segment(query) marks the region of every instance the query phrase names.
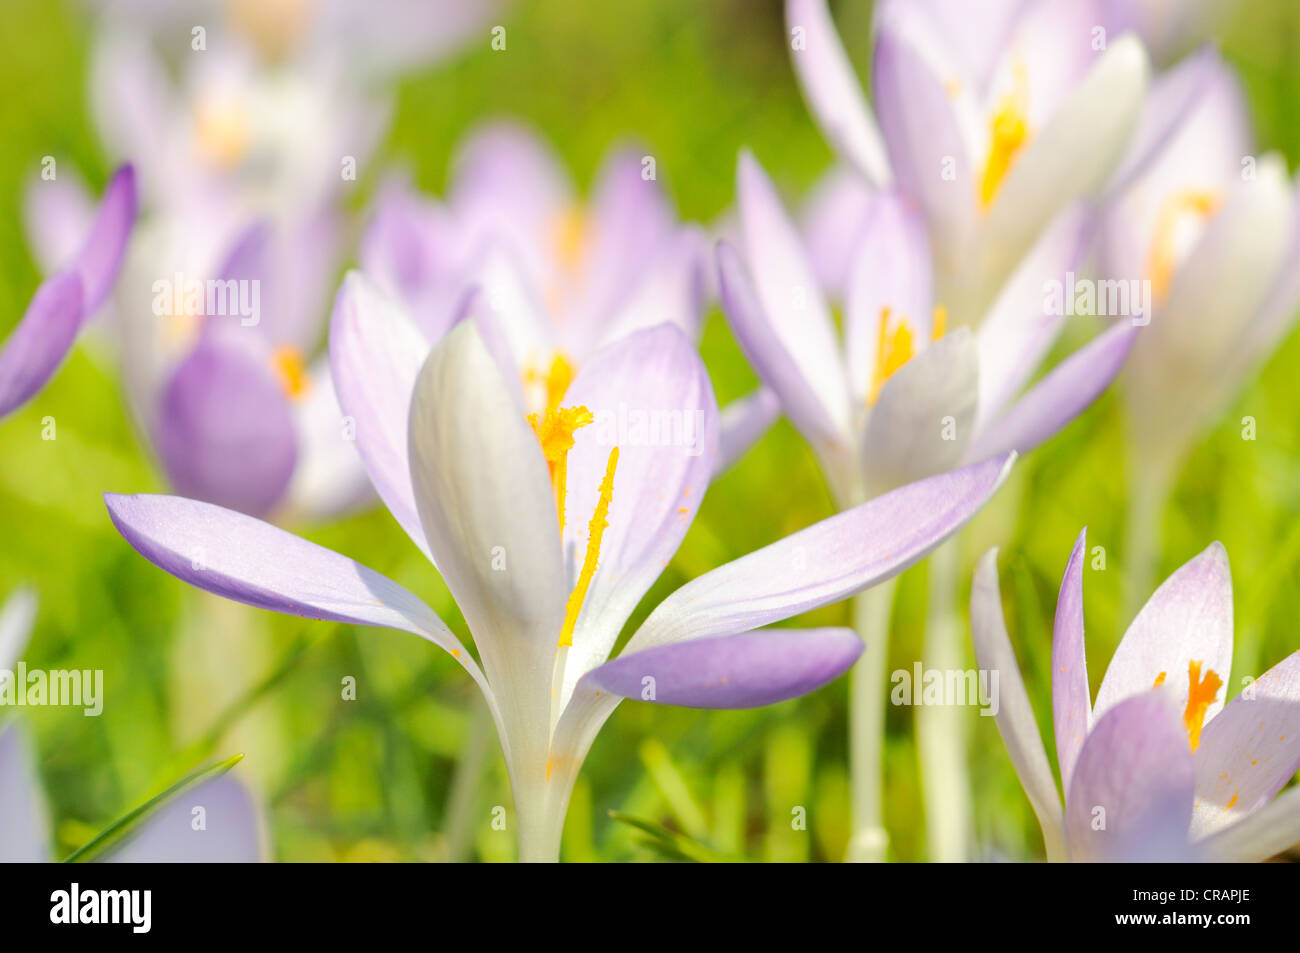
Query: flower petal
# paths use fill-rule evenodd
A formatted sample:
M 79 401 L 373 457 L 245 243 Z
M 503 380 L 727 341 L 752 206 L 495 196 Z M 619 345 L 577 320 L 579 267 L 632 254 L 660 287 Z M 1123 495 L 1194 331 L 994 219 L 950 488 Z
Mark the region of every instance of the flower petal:
M 320 357 L 309 370 L 308 392 L 292 406 L 300 452 L 286 496 L 287 505 L 291 512 L 316 520 L 334 517 L 373 502 L 375 490 L 356 444 L 356 421 L 345 419 L 334 387 L 327 357 Z
M 766 387 L 760 387 L 749 394 L 732 402 L 721 410 L 719 425 L 719 448 L 713 471 L 715 477 L 725 471 L 756 443 L 781 414 L 781 404 L 775 393 Z
M 550 732 L 551 676 L 567 598 L 554 494 L 538 440 L 472 321 L 464 321 L 447 334 L 429 355 L 417 381 L 411 405 L 409 443 L 411 473 L 417 507 L 432 554 L 474 636 L 487 674 L 497 688 L 508 738 L 519 743 L 518 756 L 544 753 Z
M 864 647 L 855 633 L 847 628 L 817 629 L 767 629 L 662 646 L 620 656 L 590 672 L 591 683 L 600 690 L 631 699 L 693 708 L 716 709 L 745 709 L 778 703 L 811 692 L 844 673 L 856 660 Z
M 973 225 L 976 191 L 970 157 L 953 104 L 941 81 L 891 17 L 880 20 L 873 60 L 873 92 L 890 161 L 899 188 L 917 201 L 925 213 L 939 259 L 946 262 L 957 255 Z
M 596 334 L 596 339 L 606 344 L 638 330 L 667 322 L 675 325 L 693 339 L 697 337 L 705 305 L 708 283 L 706 272 L 709 262 L 708 249 L 704 235 L 698 228 L 682 228 L 673 236 L 660 244 L 658 251 L 638 259 L 639 276 L 622 289 L 624 296 L 610 312 L 601 316 L 608 324 Z
M 824 0 L 786 0 L 786 27 L 792 38 L 796 29 L 802 30 L 804 44 L 796 47 L 792 41 L 792 61 L 806 101 L 823 132 L 838 152 L 862 174 L 877 185 L 886 185 L 890 180 L 890 171 L 880 133 L 859 81 L 840 40 Z
M 1062 578 L 1055 615 L 1052 655 L 1052 679 L 1053 717 L 1058 760 L 1063 786 L 1068 790 L 1079 753 L 1092 724 L 1091 695 L 1087 671 L 1083 606 L 1083 563 L 1086 551 L 1086 526 L 1078 536 Z
M 878 493 L 910 482 L 958 467 L 973 430 L 978 396 L 978 366 L 976 345 L 968 328 L 962 327 L 926 347 L 887 380 L 868 416 L 863 443 L 863 463 L 868 493 Z
M 599 549 L 599 564 L 584 599 L 567 662 L 564 700 L 578 677 L 607 658 L 628 616 L 676 552 L 702 502 L 716 460 L 718 436 L 718 413 L 709 377 L 689 338 L 671 324 L 637 332 L 606 348 L 585 363 L 565 396 L 565 406 L 585 406 L 596 419 L 575 433 L 575 443 L 568 455 L 563 540 L 569 571 L 566 592 L 572 590 L 587 554 L 589 522 L 596 508 L 613 447 L 619 450 L 608 514 Z
M 1060 798 L 1034 714 L 1006 628 L 1001 603 L 997 565 L 997 549 L 992 549 L 982 557 L 975 572 L 971 597 L 971 625 L 977 663 L 981 670 L 998 673 L 999 701 L 995 720 L 1021 784 L 1025 790 L 1041 827 L 1049 857 L 1058 853 L 1061 844 L 1063 816 Z
M 1252 814 L 1207 838 L 1198 845 L 1206 857 L 1212 861 L 1238 863 L 1263 862 L 1300 843 L 1300 788 L 1293 788 Z
M 876 360 L 880 324 L 887 309 L 892 320 L 906 320 L 919 340 L 928 340 L 931 335 L 934 296 L 929 245 L 923 220 L 907 199 L 897 193 L 883 192 L 874 196 L 857 238 L 850 271 L 845 310 L 845 337 L 849 374 L 855 402 L 865 402 L 870 391 L 872 371 Z
M 1115 166 L 1136 124 L 1148 81 L 1149 65 L 1140 44 L 1130 35 L 1112 42 L 1080 83 L 1068 95 L 1048 123 L 1022 151 L 1003 182 L 984 221 L 979 268 L 983 291 L 975 302 L 989 301 L 1058 211 L 1102 185 Z
M 627 652 L 698 638 L 730 635 L 751 630 L 838 601 L 900 573 L 917 562 L 966 523 L 994 494 L 1009 471 L 1013 455 L 914 483 L 829 518 L 694 579 L 669 596 L 652 612 L 628 645 Z
M 859 173 L 842 165 L 837 165 L 815 184 L 804 202 L 799 215 L 799 223 L 804 245 L 820 286 L 832 300 L 844 301 L 859 234 L 872 209 L 875 191 L 867 186 Z
M 22 654 L 34 624 L 37 608 L 37 598 L 34 591 L 25 587 L 20 587 L 11 594 L 0 610 L 0 671 L 12 671 L 17 660 Z
M 289 402 L 269 367 L 256 360 L 253 353 L 234 342 L 207 335 L 177 367 L 161 392 L 155 445 L 172 486 L 177 493 L 254 515 L 264 515 L 280 502 L 290 482 L 298 456 L 296 431 Z
M 1221 712 L 1205 724 L 1194 758 L 1197 769 L 1197 797 L 1193 822 L 1193 834 L 1200 837 L 1229 826 L 1266 805 L 1300 769 L 1300 650 L 1287 657 L 1246 687 Z
M 53 375 L 74 343 L 84 315 L 82 281 L 75 272 L 64 272 L 47 279 L 37 290 L 22 319 L 0 350 L 0 418 L 11 413 L 37 393 Z
M 1202 677 L 1210 670 L 1226 681 L 1230 674 L 1233 643 L 1233 615 L 1232 584 L 1227 554 L 1222 544 L 1216 542 L 1177 570 L 1159 587 L 1133 621 L 1114 653 L 1097 695 L 1093 713 L 1094 719 L 1127 697 L 1148 692 L 1162 675 L 1165 688 L 1180 710 L 1187 705 L 1189 690 L 1188 666 L 1191 661 L 1200 661 Z M 1207 722 L 1223 707 L 1223 690 L 1207 708 Z
M 136 216 L 138 204 L 134 168 L 129 163 L 118 169 L 110 180 L 100 201 L 89 233 L 85 238 L 74 265 L 82 280 L 85 298 L 85 314 L 93 315 L 110 291 L 119 271 Z
M 1185 859 L 1196 776 L 1179 712 L 1164 691 L 1149 691 L 1122 701 L 1097 719 L 1079 754 L 1067 796 L 1066 831 L 1072 861 L 1141 861 Z
M 409 407 L 420 369 L 430 347 L 399 304 L 386 296 L 364 274 L 350 271 L 339 290 L 331 322 L 329 349 L 332 373 L 342 413 L 354 420 L 356 445 L 377 493 L 399 523 L 424 554 L 431 555 L 417 511 L 408 458 Z
M 19 723 L 12 723 L 0 729 L 0 863 L 40 863 L 50 860 L 50 834 L 48 813 L 44 802 L 25 731 Z
M 815 431 L 829 429 L 828 436 L 848 433 L 851 421 L 845 374 L 832 318 L 802 245 L 801 237 L 785 210 L 772 183 L 752 155 L 744 151 L 738 162 L 737 186 L 747 264 L 761 308 L 758 327 L 743 325 L 735 329 L 747 354 L 771 347 L 781 347 L 803 376 L 820 412 Z M 799 423 L 790 407 L 791 419 Z
M 729 324 L 746 357 L 766 387 L 778 396 L 784 412 L 805 437 L 818 449 L 850 444 L 850 438 L 844 421 L 838 422 L 827 409 L 798 359 L 786 347 L 779 329 L 760 302 L 754 284 L 735 250 L 723 240 L 716 248 L 721 301 Z
M 1049 373 L 998 419 L 991 422 L 979 432 L 967 450 L 965 459 L 973 461 L 1013 449 L 1024 454 L 1052 436 L 1085 410 L 1109 385 L 1121 370 L 1137 338 L 1140 329 L 1127 323 L 1120 323 L 1110 328 L 1068 357 Z
M 265 859 L 263 821 L 249 791 L 232 776 L 228 774 L 209 781 L 168 801 L 160 808 L 125 842 L 105 857 L 105 863 L 254 863 Z M 205 823 L 201 829 L 193 828 L 194 811 L 201 807 Z

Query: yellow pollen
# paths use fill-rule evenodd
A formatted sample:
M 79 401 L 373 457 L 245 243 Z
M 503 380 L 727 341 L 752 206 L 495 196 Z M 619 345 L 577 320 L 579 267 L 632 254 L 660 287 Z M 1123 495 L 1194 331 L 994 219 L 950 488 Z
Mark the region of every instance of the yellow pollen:
M 1219 676 L 1212 670 L 1207 670 L 1202 681 L 1200 661 L 1189 661 L 1189 696 L 1184 715 L 1184 722 L 1188 732 L 1190 747 L 1193 752 L 1198 748 L 1203 724 L 1208 707 L 1214 700 L 1223 683 Z
M 1168 197 L 1162 205 L 1157 215 L 1147 263 L 1147 272 L 1150 278 L 1154 296 L 1161 300 L 1167 295 L 1175 267 L 1177 230 L 1184 217 L 1190 214 L 1207 220 L 1216 210 L 1219 203 L 1219 197 L 1215 192 L 1200 190 L 1182 190 Z
M 1163 671 L 1159 673 L 1154 682 L 1153 687 L 1158 687 L 1162 685 L 1165 681 L 1167 673 Z
M 557 352 L 553 359 L 545 380 L 548 410 L 557 409 L 575 375 L 575 368 L 565 355 Z
M 937 341 L 946 333 L 947 315 L 946 307 L 940 304 L 935 306 L 933 312 L 931 334 L 931 341 Z
M 575 407 L 548 409 L 544 415 L 528 414 L 528 419 L 538 439 L 548 466 L 555 493 L 560 530 L 565 526 L 564 504 L 567 466 L 567 454 L 574 444 L 574 433 L 579 429 L 593 422 L 595 417 L 584 405 Z
M 982 208 L 988 208 L 1017 157 L 1029 138 L 1028 114 L 1028 86 L 1027 73 L 1023 64 L 1017 64 L 1014 73 L 1014 85 L 1012 90 L 1001 97 L 990 120 L 990 142 L 988 156 L 979 185 L 979 197 Z
M 613 482 L 620 449 L 616 446 L 611 450 L 604 477 L 600 485 L 598 500 L 589 525 L 587 547 L 579 577 L 568 599 L 564 621 L 558 644 L 560 648 L 571 646 L 574 629 L 584 600 L 598 566 L 599 551 L 604 532 L 608 524 L 608 513 L 612 498 Z
M 273 370 L 286 396 L 294 400 L 302 398 L 309 389 L 310 381 L 302 353 L 295 347 L 286 345 L 275 349 L 271 358 Z
M 196 149 L 206 160 L 222 168 L 230 168 L 238 164 L 248 152 L 251 136 L 248 114 L 241 104 L 232 102 L 206 102 L 196 106 L 194 121 Z
M 901 317 L 890 327 L 890 309 L 886 307 L 881 310 L 878 326 L 877 343 L 867 400 L 868 405 L 874 405 L 885 382 L 915 355 L 914 335 L 910 325 L 905 317 Z

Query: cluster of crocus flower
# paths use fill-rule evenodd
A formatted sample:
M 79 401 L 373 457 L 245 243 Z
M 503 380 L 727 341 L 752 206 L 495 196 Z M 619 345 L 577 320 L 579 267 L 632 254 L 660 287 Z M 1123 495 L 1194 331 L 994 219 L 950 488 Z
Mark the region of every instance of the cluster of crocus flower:
M 1000 674 L 1001 696 L 996 722 L 1039 822 L 1049 859 L 1083 861 L 1263 861 L 1300 840 L 1300 790 L 1274 798 L 1300 768 L 1300 651 L 1294 652 L 1257 678 L 1243 678 L 1244 688 L 1228 702 L 1233 649 L 1232 587 L 1226 550 L 1217 542 L 1169 576 L 1137 614 L 1109 663 L 1093 702 L 1085 657 L 1083 583 L 1087 530 L 1080 533 L 1067 564 L 1057 603 L 1051 659 L 1053 721 L 1061 786 L 1057 787 L 1003 620 L 995 549 L 981 559 L 972 591 L 971 622 L 980 666 Z
M 265 857 L 265 837 L 257 806 L 246 788 L 229 774 L 202 783 L 162 804 L 132 830 L 128 837 L 114 844 L 102 859 L 107 862 L 253 862 Z M 32 746 L 23 725 L 16 719 L 0 725 L 0 863 L 29 863 L 53 860 L 48 815 L 36 773 Z M 21 590 L 11 595 L 0 610 L 0 679 L 10 677 L 30 635 L 36 613 L 37 599 L 31 591 Z
M 1300 204 L 1277 157 L 1254 157 L 1237 81 L 1210 49 L 1151 79 L 1151 68 L 1193 44 L 1209 18 L 1204 4 L 1117 3 L 1113 0 L 995 0 L 976 17 L 958 0 L 882 0 L 874 10 L 868 103 L 822 0 L 786 0 L 791 59 L 812 115 L 842 162 L 818 190 L 799 229 L 757 158 L 743 151 L 735 178 L 739 225 L 711 250 L 703 229 L 678 220 L 650 153 L 630 146 L 611 152 L 585 200 L 541 138 L 505 121 L 480 126 L 458 149 L 444 199 L 426 198 L 396 176 L 380 188 L 356 257 L 329 310 L 330 279 L 342 259 L 346 171 L 369 156 L 387 110 L 362 84 L 481 25 L 491 5 L 380 4 L 360 16 L 346 3 L 231 3 L 209 53 L 171 80 L 151 44 L 114 26 L 95 52 L 97 114 L 110 152 L 142 158 L 113 176 L 96 210 L 74 175 L 37 183 L 28 194 L 29 231 L 47 277 L 0 356 L 0 417 L 33 397 L 97 310 L 120 349 L 129 402 L 175 495 L 105 495 L 111 521 L 140 555 L 197 589 L 249 606 L 320 620 L 406 630 L 446 650 L 478 685 L 497 732 L 514 796 L 519 858 L 556 861 L 572 788 L 598 732 L 623 699 L 702 708 L 754 708 L 806 694 L 858 664 L 849 704 L 854 822 L 849 859 L 884 859 L 887 845 L 880 802 L 885 650 L 894 577 L 934 552 L 926 665 L 958 658 L 953 537 L 999 489 L 1014 460 L 1070 424 L 1124 371 L 1140 473 L 1135 539 L 1154 540 L 1148 517 L 1189 441 L 1289 326 L 1300 297 Z M 1092 703 L 1083 650 L 1081 534 L 1062 582 L 1051 667 L 1060 787 L 1054 781 L 1002 620 L 994 552 L 977 568 L 970 614 L 979 664 L 1002 677 L 998 724 L 1040 823 L 1050 860 L 1262 859 L 1300 838 L 1295 791 L 1273 800 L 1300 766 L 1300 652 L 1281 662 L 1225 705 L 1232 654 L 1231 582 L 1218 544 L 1175 573 L 1136 616 Z M 839 513 L 691 580 L 654 607 L 615 654 L 638 605 L 680 548 L 710 484 L 783 411 L 814 450 Z M 280 528 L 303 517 L 330 517 L 377 497 L 446 583 L 473 640 L 465 643 L 415 594 L 367 567 Z M 215 805 L 222 859 L 262 856 L 256 805 L 236 781 L 222 777 L 171 804 L 118 853 L 119 859 L 215 857 L 184 823 L 195 799 Z M 932 854 L 960 860 L 969 845 L 960 713 L 942 708 L 917 715 Z M 0 851 L 44 860 L 50 845 L 27 744 L 16 726 L 0 732 Z M 1148 282 L 1153 306 L 1121 316 L 1045 370 L 1075 311 L 1043 291 L 1089 269 L 1108 281 Z M 721 413 L 695 343 L 714 293 L 762 387 Z M 111 15 L 167 34 L 210 2 L 119 4 Z M 21 596 L 0 616 L 0 670 L 25 642 L 32 604 Z M 772 625 L 854 596 L 854 627 L 783 628 Z M 135 226 L 137 175 L 146 213 Z
M 608 658 L 632 611 L 675 552 L 706 491 L 718 445 L 717 410 L 708 376 L 684 333 L 667 324 L 635 332 L 597 351 L 542 411 L 530 415 L 523 394 L 524 375 L 501 340 L 491 313 L 464 319 L 429 351 L 395 302 L 376 290 L 335 317 L 357 333 L 334 333 L 331 344 L 336 365 L 372 385 L 340 389 L 346 408 L 375 441 L 364 456 L 376 488 L 393 514 L 441 573 L 467 620 L 478 661 L 418 597 L 362 565 L 244 515 L 176 496 L 108 496 L 113 522 L 142 555 L 191 584 L 241 602 L 292 614 L 410 631 L 449 651 L 476 681 L 492 711 L 514 789 L 521 859 L 555 860 L 572 783 L 601 725 L 623 697 L 695 707 L 753 707 L 796 696 L 840 675 L 859 656 L 860 640 L 848 629 L 790 630 L 764 626 L 847 597 L 900 572 L 950 535 L 993 494 L 1010 466 L 1010 454 L 901 488 L 698 577 L 657 605 L 616 658 Z M 671 420 L 701 419 L 696 441 L 677 440 Z

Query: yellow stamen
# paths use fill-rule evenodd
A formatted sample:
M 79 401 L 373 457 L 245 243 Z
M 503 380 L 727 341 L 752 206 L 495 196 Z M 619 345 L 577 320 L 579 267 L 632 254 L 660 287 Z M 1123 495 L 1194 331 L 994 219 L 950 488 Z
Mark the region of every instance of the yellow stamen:
M 195 145 L 199 154 L 214 165 L 224 168 L 231 168 L 238 164 L 248 152 L 251 136 L 249 117 L 245 108 L 240 103 L 224 101 L 200 103 L 196 108 L 194 119 Z
M 594 422 L 594 416 L 584 405 L 575 407 L 548 409 L 544 415 L 528 414 L 528 419 L 541 445 L 544 456 L 547 461 L 555 493 L 558 519 L 562 531 L 565 524 L 564 500 L 567 469 L 567 454 L 574 444 L 575 431 Z
M 1163 671 L 1159 673 L 1154 682 L 1153 687 L 1160 687 L 1165 681 L 1167 673 Z
M 616 446 L 611 450 L 604 477 L 600 485 L 598 500 L 589 525 L 587 546 L 581 571 L 568 600 L 564 622 L 558 643 L 559 648 L 571 646 L 573 634 L 579 613 L 593 577 L 598 567 L 599 551 L 604 532 L 608 524 L 608 512 L 612 497 L 613 482 L 620 449 Z
M 881 310 L 878 326 L 877 343 L 867 400 L 869 405 L 874 405 L 885 382 L 914 356 L 915 350 L 913 332 L 906 318 L 901 316 L 890 329 L 890 309 L 886 307 Z
M 1215 212 L 1219 204 L 1219 197 L 1215 192 L 1199 190 L 1182 190 L 1166 198 L 1158 212 L 1147 262 L 1147 272 L 1152 283 L 1153 294 L 1160 301 L 1167 295 L 1176 264 L 1178 227 L 1189 213 L 1206 220 Z
M 275 349 L 271 356 L 273 370 L 286 396 L 293 400 L 297 400 L 303 397 L 309 389 L 310 381 L 302 352 L 295 347 L 286 345 Z
M 1006 176 L 1029 137 L 1028 115 L 1028 86 L 1027 73 L 1023 64 L 1018 64 L 1014 70 L 1014 85 L 1012 90 L 1001 97 L 990 120 L 990 137 L 989 152 L 979 186 L 979 197 L 982 208 L 988 208 Z
M 557 217 L 552 227 L 553 240 L 557 258 L 564 271 L 574 272 L 582 262 L 587 247 L 590 229 L 587 215 L 581 206 L 574 205 L 563 210 Z
M 553 359 L 545 380 L 548 410 L 557 409 L 575 375 L 575 368 L 564 354 L 557 352 Z
M 1219 676 L 1212 670 L 1207 670 L 1202 681 L 1201 676 L 1201 661 L 1189 661 L 1189 696 L 1184 715 L 1184 722 L 1188 732 L 1191 750 L 1194 751 L 1198 748 L 1204 720 L 1209 706 L 1214 700 L 1223 683 Z
M 940 304 L 935 306 L 933 313 L 931 333 L 931 341 L 937 341 L 946 333 L 947 315 L 946 307 Z

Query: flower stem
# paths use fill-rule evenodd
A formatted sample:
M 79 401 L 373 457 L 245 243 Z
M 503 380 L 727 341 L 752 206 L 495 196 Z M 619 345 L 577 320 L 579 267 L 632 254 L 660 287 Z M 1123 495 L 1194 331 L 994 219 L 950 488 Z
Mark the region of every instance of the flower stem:
M 1177 462 L 1171 455 L 1145 452 L 1135 445 L 1132 455 L 1132 469 L 1123 564 L 1125 568 L 1124 619 L 1131 621 L 1152 593 L 1159 565 L 1162 537 L 1162 522 L 1176 472 Z
M 889 626 L 897 579 L 891 579 L 856 596 L 853 602 L 853 625 L 865 644 L 863 655 L 852 671 L 850 681 L 850 763 L 853 833 L 846 852 L 848 862 L 884 862 L 889 840 L 883 821 L 883 777 L 884 727 Z
M 930 858 L 937 862 L 961 862 L 967 859 L 970 840 L 970 795 L 967 759 L 967 722 L 962 706 L 954 704 L 918 705 L 916 712 L 917 740 Z M 947 672 L 963 670 L 962 627 L 956 605 L 959 558 L 958 540 L 954 538 L 942 545 L 929 557 L 929 597 L 923 653 L 923 671 L 942 673 L 947 683 Z M 913 686 L 914 693 L 921 690 L 921 686 Z
M 485 700 L 476 692 L 471 704 L 470 723 L 463 751 L 456 765 L 448 794 L 443 826 L 445 844 L 443 856 L 446 862 L 462 863 L 469 855 L 475 828 L 474 817 L 477 805 L 477 798 L 488 750 L 495 733 L 490 710 Z

